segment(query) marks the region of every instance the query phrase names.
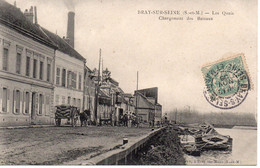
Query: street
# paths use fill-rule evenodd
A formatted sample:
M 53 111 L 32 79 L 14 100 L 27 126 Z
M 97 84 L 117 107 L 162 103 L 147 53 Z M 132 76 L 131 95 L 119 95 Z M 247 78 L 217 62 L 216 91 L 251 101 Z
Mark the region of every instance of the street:
M 52 165 L 69 164 L 77 159 L 87 159 L 89 158 L 117 147 L 122 144 L 123 138 L 127 137 L 129 141 L 133 140 L 148 133 L 152 130 L 148 128 L 138 128 L 116 127 L 47 127 L 43 128 L 34 128 L 12 129 L 0 129 L 0 140 L 1 138 L 0 147 L 1 152 L 0 155 L 0 165 L 29 165 L 33 164 L 46 165 Z

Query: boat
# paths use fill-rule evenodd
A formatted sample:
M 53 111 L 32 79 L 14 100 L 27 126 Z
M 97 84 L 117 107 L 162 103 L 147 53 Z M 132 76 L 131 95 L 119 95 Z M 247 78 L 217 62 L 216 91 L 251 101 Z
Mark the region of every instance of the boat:
M 233 139 L 229 136 L 225 136 L 217 133 L 213 134 L 206 134 L 199 136 L 196 137 L 195 140 L 197 147 L 201 150 L 232 150 L 232 143 Z
M 201 152 L 201 151 L 210 150 L 227 150 L 231 151 L 232 149 L 232 143 L 233 139 L 229 136 L 219 134 L 212 125 L 211 125 L 207 123 L 203 123 L 201 124 L 190 124 L 186 129 L 185 134 L 181 136 L 181 145 L 182 145 L 185 152 L 188 153 L 197 154 Z
M 200 151 L 197 147 L 195 140 L 195 137 L 191 136 L 193 135 L 189 135 L 185 134 L 187 135 L 181 135 L 179 136 L 180 140 L 180 143 L 182 147 L 184 152 L 190 155 L 196 156 L 200 156 Z

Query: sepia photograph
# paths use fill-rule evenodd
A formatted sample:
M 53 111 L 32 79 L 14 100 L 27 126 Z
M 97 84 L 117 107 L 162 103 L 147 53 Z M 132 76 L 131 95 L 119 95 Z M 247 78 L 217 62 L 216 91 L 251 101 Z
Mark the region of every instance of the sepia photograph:
M 258 47 L 258 0 L 252 0 L 130 0 L 0 0 L 0 166 L 26 166 L 31 165 L 58 166 L 86 166 L 109 165 L 148 166 L 152 165 L 185 166 L 257 166 L 257 143 Z

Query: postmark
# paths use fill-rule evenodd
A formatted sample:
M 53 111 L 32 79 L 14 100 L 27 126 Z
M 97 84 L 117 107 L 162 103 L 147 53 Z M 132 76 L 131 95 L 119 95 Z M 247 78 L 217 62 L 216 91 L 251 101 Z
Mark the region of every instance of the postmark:
M 246 62 L 245 61 L 244 54 L 237 54 L 237 55 L 208 64 L 202 67 L 202 71 L 204 78 L 205 84 L 205 88 L 203 92 L 204 96 L 209 103 L 213 106 L 217 108 L 224 109 L 229 109 L 234 108 L 240 105 L 246 98 L 248 94 L 248 91 L 252 88 Z

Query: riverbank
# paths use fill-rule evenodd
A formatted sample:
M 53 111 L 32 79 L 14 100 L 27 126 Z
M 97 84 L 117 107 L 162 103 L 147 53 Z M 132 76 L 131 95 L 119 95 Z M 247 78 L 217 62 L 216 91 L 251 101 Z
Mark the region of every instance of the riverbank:
M 169 126 L 164 130 L 160 133 L 147 142 L 146 146 L 144 147 L 142 151 L 137 153 L 134 158 L 129 161 L 128 165 L 185 165 L 186 163 L 184 158 L 184 154 L 180 145 L 180 140 L 178 136 L 177 129 L 179 129 L 175 126 Z

